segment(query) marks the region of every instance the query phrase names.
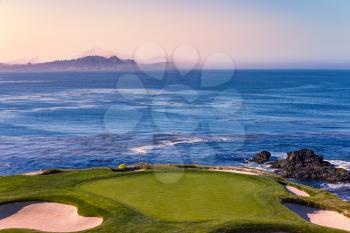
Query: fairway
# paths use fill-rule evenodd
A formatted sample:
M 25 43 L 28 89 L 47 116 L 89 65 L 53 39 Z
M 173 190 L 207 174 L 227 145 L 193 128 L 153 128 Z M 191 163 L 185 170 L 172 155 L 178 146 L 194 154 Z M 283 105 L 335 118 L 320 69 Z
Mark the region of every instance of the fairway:
M 278 218 L 285 210 L 278 201 L 274 201 L 274 191 L 283 191 L 281 187 L 276 183 L 267 181 L 262 178 L 245 175 L 214 172 L 161 172 L 157 173 L 144 173 L 106 179 L 97 181 L 89 182 L 79 186 L 80 190 L 95 194 L 121 203 L 138 211 L 145 215 L 168 221 L 193 221 L 214 220 L 237 219 L 265 219 Z

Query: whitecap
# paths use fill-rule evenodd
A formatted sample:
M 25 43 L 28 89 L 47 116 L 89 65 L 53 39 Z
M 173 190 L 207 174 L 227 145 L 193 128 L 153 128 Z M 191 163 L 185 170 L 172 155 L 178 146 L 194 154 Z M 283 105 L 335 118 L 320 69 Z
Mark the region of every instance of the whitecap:
M 130 152 L 137 154 L 145 154 L 148 152 L 154 150 L 152 149 L 157 149 L 175 146 L 175 145 L 180 144 L 187 143 L 191 144 L 197 142 L 201 141 L 200 140 L 193 138 L 189 140 L 165 140 L 159 143 L 155 143 L 147 145 L 140 146 L 138 147 L 134 147 L 130 149 Z
M 277 160 L 286 159 L 287 155 L 287 154 L 286 152 L 274 151 L 270 151 L 271 155 L 272 158 Z
M 189 145 L 202 143 L 213 142 L 229 142 L 238 140 L 237 137 L 223 137 L 219 136 L 213 137 L 206 137 L 186 136 L 176 136 L 176 139 L 170 140 L 164 140 L 157 143 L 130 148 L 129 152 L 136 154 L 145 154 L 152 150 L 176 146 L 176 145 L 185 144 Z
M 337 160 L 325 160 L 327 161 L 334 165 L 338 168 L 342 168 L 348 170 L 350 170 L 350 163 L 349 161 Z
M 350 183 L 324 183 L 320 184 L 320 186 L 321 188 L 332 193 L 336 194 L 336 196 L 346 201 L 350 201 Z

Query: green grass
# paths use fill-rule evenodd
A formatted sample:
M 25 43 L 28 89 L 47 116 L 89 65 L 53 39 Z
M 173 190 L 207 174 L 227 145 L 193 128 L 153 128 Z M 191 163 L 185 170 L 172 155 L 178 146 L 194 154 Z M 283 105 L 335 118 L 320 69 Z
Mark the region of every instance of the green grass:
M 288 210 L 281 204 L 282 200 L 290 199 L 345 212 L 350 210 L 350 205 L 325 192 L 307 187 L 301 187 L 313 195 L 309 199 L 299 198 L 287 193 L 281 184 L 276 181 L 285 182 L 282 178 L 270 177 L 261 177 L 229 173 L 204 171 L 199 169 L 174 170 L 174 167 L 165 166 L 167 171 L 156 171 L 116 173 L 109 169 L 94 169 L 64 172 L 50 175 L 30 177 L 20 176 L 0 177 L 0 203 L 31 200 L 37 200 L 52 201 L 76 205 L 79 209 L 79 213 L 85 216 L 100 216 L 104 218 L 104 223 L 99 227 L 86 231 L 91 233 L 134 232 L 140 233 L 145 232 L 198 232 L 227 233 L 231 232 L 268 233 L 280 231 L 294 233 L 320 233 L 343 232 L 310 224 Z M 17 230 L 6 230 L 1 232 L 33 232 L 35 231 Z
M 266 219 L 280 217 L 282 212 L 286 218 L 292 218 L 277 201 L 273 202 L 265 201 L 270 198 L 266 188 L 280 192 L 284 191 L 281 186 L 273 182 L 267 182 L 262 179 L 251 176 L 234 175 L 230 174 L 214 172 L 187 172 L 185 173 L 175 172 L 151 173 L 107 179 L 87 183 L 81 186 L 81 190 L 120 202 L 148 216 L 167 221 L 194 221 L 232 219 L 246 219 L 257 218 Z M 164 180 L 170 180 L 174 177 L 178 177 L 179 181 L 169 184 L 164 182 Z

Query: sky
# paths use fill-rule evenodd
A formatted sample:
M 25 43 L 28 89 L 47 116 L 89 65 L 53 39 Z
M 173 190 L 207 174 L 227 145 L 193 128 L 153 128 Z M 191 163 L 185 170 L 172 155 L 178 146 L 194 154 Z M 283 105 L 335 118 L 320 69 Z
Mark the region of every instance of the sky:
M 224 54 L 232 58 L 238 67 L 247 68 L 253 67 L 272 68 L 289 67 L 293 68 L 314 67 L 350 67 L 350 1 L 345 0 L 196 0 L 39 0 L 0 0 L 0 62 L 43 61 L 74 58 L 94 48 L 111 52 L 124 58 L 138 58 L 144 62 L 152 62 L 163 57 L 172 58 L 174 54 L 179 54 L 179 59 L 185 62 L 194 60 L 196 55 L 201 62 L 216 54 Z

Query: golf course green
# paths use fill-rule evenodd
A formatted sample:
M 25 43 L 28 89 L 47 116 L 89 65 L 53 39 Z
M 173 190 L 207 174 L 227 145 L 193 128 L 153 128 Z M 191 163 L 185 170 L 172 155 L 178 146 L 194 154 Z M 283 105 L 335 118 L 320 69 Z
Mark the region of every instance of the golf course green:
M 145 215 L 167 221 L 194 221 L 232 219 L 245 219 L 258 218 L 263 219 L 292 217 L 278 201 L 273 201 L 277 194 L 284 192 L 281 185 L 251 176 L 241 175 L 237 175 L 215 172 L 188 172 L 184 173 L 170 172 L 156 174 L 153 173 L 133 175 L 90 182 L 80 186 L 81 190 L 95 194 L 124 204 L 140 212 Z M 164 181 L 170 180 L 175 176 L 179 176 L 179 181 L 170 184 Z
M 25 201 L 41 201 L 56 202 L 74 205 L 78 207 L 80 216 L 103 217 L 103 223 L 97 227 L 83 232 L 99 232 L 103 233 L 116 232 L 236 232 L 264 233 L 289 232 L 321 233 L 326 232 L 346 232 L 312 224 L 307 222 L 284 206 L 283 201 L 307 202 L 329 208 L 336 206 L 340 211 L 350 209 L 348 204 L 325 192 L 306 187 L 302 187 L 312 195 L 308 199 L 289 194 L 281 183 L 283 179 L 272 176 L 256 176 L 204 170 L 205 169 L 152 169 L 144 171 L 116 172 L 110 169 L 99 168 L 95 169 L 66 171 L 54 174 L 31 176 L 16 175 L 16 176 L 0 177 L 0 204 Z M 0 232 L 36 232 L 28 229 L 8 229 Z

